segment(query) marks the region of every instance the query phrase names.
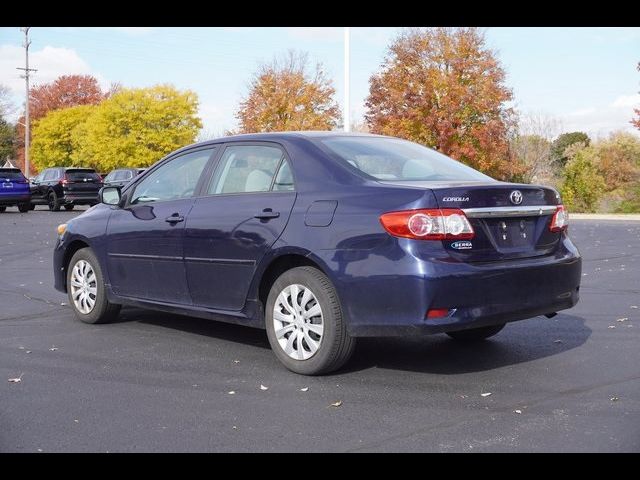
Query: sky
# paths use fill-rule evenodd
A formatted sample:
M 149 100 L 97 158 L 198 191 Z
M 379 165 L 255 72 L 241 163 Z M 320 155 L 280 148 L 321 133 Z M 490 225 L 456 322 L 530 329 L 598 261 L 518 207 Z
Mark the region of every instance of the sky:
M 342 27 L 176 27 L 33 27 L 31 31 L 30 64 L 39 70 L 32 75 L 32 84 L 49 82 L 62 74 L 92 74 L 105 87 L 116 81 L 126 87 L 144 87 L 159 83 L 170 83 L 181 89 L 191 89 L 199 95 L 204 138 L 216 136 L 236 127 L 235 111 L 247 92 L 250 79 L 260 63 L 268 62 L 292 49 L 308 52 L 310 63 L 322 63 L 325 72 L 333 81 L 339 104 L 343 107 L 344 35 Z M 640 56 L 640 27 L 576 28 L 497 27 L 484 29 L 488 46 L 495 50 L 507 74 L 506 83 L 514 92 L 514 107 L 523 115 L 535 114 L 555 118 L 562 131 L 584 130 L 593 138 L 603 137 L 616 130 L 640 133 L 628 122 L 633 116 L 633 108 L 640 108 L 640 73 L 636 69 Z M 371 74 L 378 71 L 387 53 L 387 47 L 402 28 L 351 28 L 351 122 L 362 122 Z M 16 67 L 24 67 L 23 35 L 18 28 L 4 27 L 0 29 L 0 83 L 9 86 L 14 94 L 16 105 L 24 105 L 24 81 Z

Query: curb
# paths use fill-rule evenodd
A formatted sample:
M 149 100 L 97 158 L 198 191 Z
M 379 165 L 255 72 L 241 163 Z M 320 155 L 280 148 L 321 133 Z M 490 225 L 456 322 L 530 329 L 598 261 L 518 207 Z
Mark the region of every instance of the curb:
M 570 221 L 575 220 L 602 220 L 625 221 L 640 221 L 640 214 L 598 214 L 576 213 L 569 213 Z

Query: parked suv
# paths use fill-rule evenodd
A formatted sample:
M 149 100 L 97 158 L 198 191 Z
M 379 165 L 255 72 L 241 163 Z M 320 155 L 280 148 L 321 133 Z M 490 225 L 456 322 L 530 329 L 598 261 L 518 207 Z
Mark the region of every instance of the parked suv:
M 103 184 L 101 176 L 93 169 L 87 168 L 56 167 L 46 169 L 37 176 L 31 184 L 31 205 L 33 209 L 37 205 L 48 205 L 50 211 L 59 211 L 62 206 L 67 210 L 72 210 L 75 205 L 94 205 L 99 202 L 98 193 Z
M 123 187 L 138 175 L 146 170 L 143 168 L 125 168 L 121 169 L 117 169 L 110 172 L 104 179 L 104 186 L 108 186 Z
M 29 211 L 30 203 L 30 191 L 28 181 L 19 169 L 15 168 L 0 168 L 0 213 L 4 212 L 7 206 L 17 206 L 21 213 L 25 213 Z

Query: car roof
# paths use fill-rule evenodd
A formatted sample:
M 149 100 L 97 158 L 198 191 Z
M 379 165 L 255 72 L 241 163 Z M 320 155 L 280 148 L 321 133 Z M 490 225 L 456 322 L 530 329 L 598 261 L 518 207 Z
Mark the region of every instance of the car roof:
M 277 141 L 298 138 L 320 139 L 324 138 L 349 137 L 373 137 L 390 138 L 386 136 L 360 132 L 328 131 L 288 131 L 286 132 L 273 132 L 253 133 L 232 135 L 213 139 L 192 144 L 184 148 L 191 148 L 213 144 L 227 142 L 254 141 Z
M 3 172 L 20 172 L 22 171 L 18 168 L 10 167 L 0 167 L 0 171 Z

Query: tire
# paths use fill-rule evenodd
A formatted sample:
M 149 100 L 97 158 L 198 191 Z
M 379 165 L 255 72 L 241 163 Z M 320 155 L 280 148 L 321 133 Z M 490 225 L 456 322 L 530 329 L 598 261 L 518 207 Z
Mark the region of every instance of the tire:
M 0 213 L 2 213 L 6 211 L 6 206 L 0 206 Z
M 107 323 L 116 319 L 120 311 L 121 305 L 110 303 L 107 298 L 104 283 L 104 279 L 99 262 L 91 249 L 87 247 L 79 250 L 75 253 L 67 266 L 67 287 L 69 303 L 78 319 L 84 323 L 93 324 Z M 77 304 L 73 297 L 78 293 L 72 282 L 72 277 L 76 275 L 75 270 L 77 266 L 79 276 L 74 279 L 81 279 L 86 278 L 90 281 L 87 283 L 88 287 L 94 286 L 95 294 L 91 298 L 90 289 L 88 292 L 89 299 L 82 302 L 82 294 L 78 295 Z M 88 264 L 93 273 L 93 278 L 84 265 Z M 92 299 L 94 305 L 89 308 Z M 83 306 L 88 308 L 82 309 Z
M 70 211 L 74 209 L 74 205 L 72 204 L 68 204 L 63 206 L 66 211 Z
M 21 203 L 23 204 L 18 204 L 18 209 L 20 213 L 25 213 L 29 212 L 30 208 L 30 204 Z
M 315 268 L 306 266 L 294 268 L 283 273 L 273 284 L 267 299 L 265 310 L 265 325 L 270 345 L 275 355 L 285 367 L 296 373 L 307 375 L 319 375 L 329 373 L 342 367 L 350 358 L 355 348 L 355 339 L 348 335 L 337 293 L 330 281 L 322 272 Z M 320 314 L 309 317 L 301 315 L 280 315 L 279 318 L 290 318 L 291 321 L 281 322 L 274 318 L 276 303 L 280 308 L 280 313 L 292 308 L 291 295 L 296 292 L 298 312 L 316 310 L 316 302 L 320 307 Z M 299 306 L 304 295 L 309 295 L 304 291 L 308 289 L 312 298 L 306 300 L 305 305 Z M 287 307 L 285 307 L 280 298 L 281 292 L 286 294 Z M 286 328 L 286 332 L 278 338 L 276 334 L 276 328 L 280 330 Z M 295 358 L 285 351 L 291 339 L 290 351 Z M 308 328 L 308 324 L 315 324 L 314 332 Z M 315 352 L 308 339 L 317 345 Z M 300 337 L 297 332 L 302 332 L 303 339 L 299 341 Z M 317 329 L 321 321 L 322 330 Z M 321 330 L 321 337 L 317 334 Z M 293 334 L 297 337 L 292 339 Z M 298 347 L 302 348 L 302 353 Z
M 51 191 L 48 196 L 48 206 L 50 211 L 59 211 L 61 206 L 57 195 L 55 191 Z
M 32 211 L 35 210 L 35 206 L 34 204 L 30 204 L 29 209 L 30 210 Z
M 470 342 L 480 341 L 495 335 L 501 331 L 505 326 L 504 322 L 503 324 L 493 325 L 484 327 L 448 332 L 445 334 L 458 341 Z

